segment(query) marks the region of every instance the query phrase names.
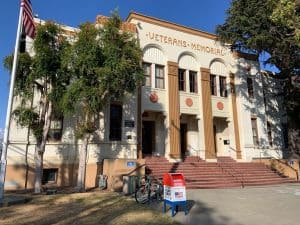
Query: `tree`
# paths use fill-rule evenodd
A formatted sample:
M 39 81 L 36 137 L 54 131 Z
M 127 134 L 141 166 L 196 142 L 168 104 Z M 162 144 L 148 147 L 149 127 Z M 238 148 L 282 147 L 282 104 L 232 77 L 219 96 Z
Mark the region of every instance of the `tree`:
M 300 155 L 300 148 L 299 144 L 300 138 L 300 92 L 299 85 L 294 81 L 299 81 L 300 77 L 300 0 L 233 0 L 231 6 L 227 12 L 227 17 L 224 24 L 217 26 L 216 32 L 219 37 L 220 41 L 231 44 L 231 48 L 234 50 L 253 53 L 258 55 L 267 53 L 270 57 L 263 63 L 277 66 L 279 72 L 273 78 L 284 80 L 283 95 L 287 113 L 289 132 L 289 149 L 291 154 L 295 153 Z
M 134 92 L 137 86 L 143 78 L 143 72 L 141 66 L 142 53 L 136 38 L 130 33 L 121 30 L 122 22 L 117 12 L 114 12 L 102 29 L 96 28 L 94 24 L 86 23 L 80 26 L 80 30 L 77 36 L 77 39 L 72 47 L 72 51 L 69 61 L 69 65 L 75 77 L 63 98 L 65 112 L 76 113 L 78 121 L 76 127 L 76 137 L 82 141 L 81 147 L 79 151 L 79 164 L 77 186 L 79 191 L 85 191 L 85 183 L 86 161 L 88 145 L 92 135 L 97 128 L 95 124 L 100 112 L 112 101 L 122 101 L 125 94 Z
M 35 193 L 40 193 L 41 189 L 43 165 L 43 155 L 45 151 L 45 147 L 48 137 L 51 120 L 54 114 L 62 113 L 60 102 L 63 94 L 69 82 L 70 77 L 66 66 L 64 66 L 64 57 L 66 57 L 69 44 L 62 35 L 60 28 L 52 22 L 47 22 L 43 25 L 38 27 L 36 36 L 33 43 L 34 55 L 32 57 L 27 53 L 20 53 L 19 58 L 14 91 L 14 95 L 20 98 L 20 103 L 13 112 L 14 117 L 18 123 L 23 127 L 29 127 L 33 134 L 36 140 L 36 145 L 34 154 L 35 168 L 35 174 L 34 189 Z M 12 64 L 12 56 L 5 57 L 4 64 L 7 69 L 11 70 Z M 39 98 L 34 104 L 28 104 L 33 98 L 33 94 Z

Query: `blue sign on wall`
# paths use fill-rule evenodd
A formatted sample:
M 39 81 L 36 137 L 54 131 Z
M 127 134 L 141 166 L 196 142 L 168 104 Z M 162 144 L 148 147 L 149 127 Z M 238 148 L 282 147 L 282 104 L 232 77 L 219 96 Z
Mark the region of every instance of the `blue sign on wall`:
M 127 167 L 135 167 L 136 166 L 136 162 L 132 161 L 127 161 Z

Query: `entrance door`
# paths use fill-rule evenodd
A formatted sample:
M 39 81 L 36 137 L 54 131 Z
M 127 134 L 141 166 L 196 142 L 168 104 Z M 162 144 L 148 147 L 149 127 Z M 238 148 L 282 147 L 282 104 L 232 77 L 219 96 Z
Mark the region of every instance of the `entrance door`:
M 152 151 L 155 150 L 155 122 L 153 121 L 143 121 L 142 132 L 142 150 L 143 156 L 147 156 L 147 155 L 151 156 L 152 155 Z
M 180 142 L 181 152 L 182 158 L 184 158 L 186 154 L 187 148 L 187 124 L 180 124 Z

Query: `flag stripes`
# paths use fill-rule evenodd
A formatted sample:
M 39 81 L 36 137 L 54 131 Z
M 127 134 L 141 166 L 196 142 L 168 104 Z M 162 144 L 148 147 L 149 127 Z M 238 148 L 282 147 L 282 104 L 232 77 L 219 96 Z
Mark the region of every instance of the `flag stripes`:
M 23 24 L 25 33 L 32 38 L 34 38 L 36 30 L 35 31 L 35 27 L 33 17 L 32 9 L 30 0 L 21 0 L 21 7 L 23 7 Z

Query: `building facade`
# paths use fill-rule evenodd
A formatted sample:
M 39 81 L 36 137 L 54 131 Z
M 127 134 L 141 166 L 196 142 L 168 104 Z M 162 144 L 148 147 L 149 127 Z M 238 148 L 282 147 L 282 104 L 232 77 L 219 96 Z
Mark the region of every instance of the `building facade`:
M 235 52 L 231 52 L 229 48 L 217 41 L 215 35 L 137 13 L 131 12 L 123 25 L 126 29 L 135 32 L 143 52 L 143 66 L 145 74 L 145 82 L 141 89 L 134 95 L 128 95 L 122 104 L 109 104 L 101 114 L 97 130 L 88 147 L 87 176 L 86 185 L 91 188 L 97 184 L 97 176 L 101 173 L 109 173 L 112 180 L 128 172 L 142 163 L 139 159 L 149 156 L 164 156 L 170 161 L 181 161 L 187 156 L 197 156 L 207 161 L 215 162 L 217 157 L 228 156 L 240 161 L 251 161 L 256 158 L 282 158 L 284 146 L 284 122 L 279 101 L 272 95 L 265 94 L 270 85 L 266 86 L 267 82 L 273 82 L 271 78 L 265 78 L 261 72 L 257 56 Z M 75 118 L 60 118 L 51 122 L 50 138 L 44 154 L 44 183 L 53 182 L 59 185 L 71 185 L 75 183 L 78 164 L 78 147 L 80 143 L 74 135 Z M 8 162 L 5 189 L 16 189 L 31 188 L 33 184 L 34 153 L 35 141 L 29 130 L 20 127 L 12 120 L 8 156 Z M 106 21 L 104 17 L 98 16 L 95 24 L 100 24 Z M 28 39 L 26 49 L 31 52 L 31 40 Z M 74 28 L 64 27 L 65 30 L 72 32 Z

